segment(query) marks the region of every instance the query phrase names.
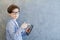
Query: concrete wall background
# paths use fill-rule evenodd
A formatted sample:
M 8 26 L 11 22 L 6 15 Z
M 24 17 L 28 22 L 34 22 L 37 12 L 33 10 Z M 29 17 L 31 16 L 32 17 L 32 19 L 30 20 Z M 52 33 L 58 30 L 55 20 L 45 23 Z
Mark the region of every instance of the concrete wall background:
M 19 5 L 17 6 L 21 7 L 20 17 L 18 19 L 18 23 L 20 23 L 20 25 L 23 21 L 28 22 L 34 25 L 34 27 L 31 33 L 25 40 L 60 40 L 60 0 L 7 0 L 3 1 L 5 0 L 0 0 L 0 40 L 5 40 L 5 28 L 7 20 L 8 19 L 10 18 L 7 16 L 7 11 L 6 13 L 7 6 L 13 3 Z

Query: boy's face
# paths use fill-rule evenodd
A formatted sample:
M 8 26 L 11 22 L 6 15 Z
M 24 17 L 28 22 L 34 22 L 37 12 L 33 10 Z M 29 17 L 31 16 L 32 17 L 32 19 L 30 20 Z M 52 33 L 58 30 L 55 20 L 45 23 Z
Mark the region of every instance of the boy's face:
M 13 19 L 17 19 L 19 16 L 19 10 L 20 9 L 16 8 L 11 12 L 13 13 L 9 14 Z

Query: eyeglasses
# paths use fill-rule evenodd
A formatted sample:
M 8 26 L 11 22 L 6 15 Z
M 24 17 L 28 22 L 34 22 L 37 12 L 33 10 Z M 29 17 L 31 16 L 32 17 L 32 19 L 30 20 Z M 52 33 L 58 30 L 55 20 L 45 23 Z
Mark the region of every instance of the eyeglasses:
M 20 11 L 16 12 L 11 12 L 14 13 L 19 13 Z

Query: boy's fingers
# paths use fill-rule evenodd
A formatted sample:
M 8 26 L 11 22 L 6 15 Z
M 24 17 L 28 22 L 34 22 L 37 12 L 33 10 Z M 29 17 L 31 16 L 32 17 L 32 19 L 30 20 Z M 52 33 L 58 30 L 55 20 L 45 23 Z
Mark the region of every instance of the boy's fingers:
M 26 22 L 25 24 L 24 22 L 21 27 L 24 28 L 28 27 L 27 26 Z

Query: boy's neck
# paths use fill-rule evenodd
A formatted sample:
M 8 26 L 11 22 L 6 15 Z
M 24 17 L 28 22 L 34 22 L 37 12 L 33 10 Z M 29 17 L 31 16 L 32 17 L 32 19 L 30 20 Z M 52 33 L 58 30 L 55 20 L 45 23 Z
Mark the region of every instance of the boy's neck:
M 12 20 L 15 20 L 16 22 L 17 19 L 12 18 Z
M 12 19 L 15 20 L 17 19 Z

